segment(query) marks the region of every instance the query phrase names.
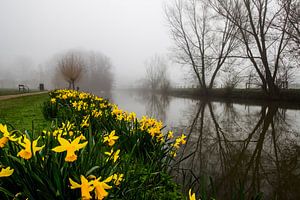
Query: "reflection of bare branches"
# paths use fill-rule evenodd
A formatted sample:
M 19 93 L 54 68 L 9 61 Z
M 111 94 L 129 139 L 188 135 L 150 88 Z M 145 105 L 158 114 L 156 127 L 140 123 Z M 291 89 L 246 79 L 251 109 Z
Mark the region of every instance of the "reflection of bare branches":
M 146 93 L 141 92 L 140 94 L 139 92 L 139 97 L 141 97 L 140 101 L 144 104 L 146 105 L 146 114 L 149 116 L 154 117 L 162 121 L 165 121 L 166 119 L 166 112 L 168 108 L 170 101 L 170 97 L 165 95 L 161 95 L 149 92 L 144 92 Z
M 219 189 L 218 195 L 224 199 L 230 199 L 232 194 L 240 181 L 243 184 L 249 198 L 254 194 L 260 191 L 264 191 L 266 199 L 271 199 L 277 194 L 279 198 L 288 197 L 285 199 L 299 199 L 300 195 L 294 184 L 300 184 L 300 175 L 299 171 L 300 167 L 299 159 L 300 155 L 299 145 L 297 145 L 297 138 L 299 141 L 299 136 L 290 134 L 288 130 L 290 127 L 286 120 L 288 118 L 286 112 L 278 112 L 278 107 L 273 105 L 258 107 L 251 107 L 249 112 L 246 110 L 240 110 L 237 105 L 232 104 L 220 111 L 220 106 L 214 106 L 214 104 L 209 102 L 199 102 L 196 109 L 192 108 L 194 116 L 190 120 L 189 133 L 187 139 L 187 144 L 181 151 L 177 161 L 183 161 L 176 165 L 177 172 L 183 172 L 183 176 L 177 175 L 177 181 L 179 181 L 187 187 L 195 186 L 200 184 L 200 177 L 206 174 L 212 176 L 215 181 L 216 188 Z M 288 181 L 292 177 L 293 179 L 293 185 Z M 210 109 L 205 110 L 206 106 Z

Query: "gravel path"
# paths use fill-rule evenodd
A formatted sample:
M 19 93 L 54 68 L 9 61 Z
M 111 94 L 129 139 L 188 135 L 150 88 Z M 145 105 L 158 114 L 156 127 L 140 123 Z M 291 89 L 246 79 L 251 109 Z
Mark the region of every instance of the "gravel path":
M 28 93 L 16 94 L 12 95 L 8 95 L 0 96 L 0 100 L 4 100 L 14 98 L 25 96 L 27 96 L 46 93 L 49 91 L 44 91 L 42 92 L 38 92 Z

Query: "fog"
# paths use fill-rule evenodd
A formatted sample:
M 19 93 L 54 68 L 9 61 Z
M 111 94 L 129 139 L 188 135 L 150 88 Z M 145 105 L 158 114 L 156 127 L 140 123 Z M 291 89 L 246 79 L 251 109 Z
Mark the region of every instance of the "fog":
M 0 34 L 0 87 L 15 87 L 21 82 L 27 84 L 31 87 L 37 87 L 39 82 L 45 82 L 46 88 L 51 89 L 53 85 L 50 80 L 50 76 L 53 72 L 55 65 L 52 60 L 55 55 L 70 49 L 76 49 L 99 52 L 110 58 L 113 68 L 115 83 L 115 87 L 126 87 L 132 84 L 141 77 L 144 76 L 145 70 L 144 64 L 147 59 L 155 54 L 168 55 L 170 46 L 172 45 L 165 19 L 163 7 L 164 0 L 68 0 L 0 0 L 0 25 L 1 29 Z M 183 80 L 179 67 L 172 67 L 170 76 L 173 83 L 178 84 Z M 168 65 L 175 66 L 170 61 Z

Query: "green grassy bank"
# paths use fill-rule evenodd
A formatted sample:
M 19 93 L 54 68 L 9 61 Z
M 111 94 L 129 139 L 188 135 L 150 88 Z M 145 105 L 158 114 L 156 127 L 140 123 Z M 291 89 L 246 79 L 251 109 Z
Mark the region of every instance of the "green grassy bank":
M 0 96 L 11 95 L 19 94 L 28 93 L 27 91 L 19 91 L 18 89 L 4 88 L 0 88 Z M 30 93 L 35 92 L 39 92 L 39 90 L 35 89 L 32 90 L 31 88 L 29 91 Z
M 173 132 L 165 130 L 163 123 L 148 117 L 136 118 L 136 113 L 123 111 L 116 105 L 106 100 L 87 93 L 69 90 L 57 90 L 49 93 L 23 97 L 8 100 L 0 101 L 0 149 L 0 199 L 62 199 L 136 199 L 187 200 L 186 196 L 181 193 L 180 188 L 172 179 L 168 172 L 170 165 L 181 145 L 186 145 L 185 135 L 173 136 Z M 34 133 L 22 130 L 31 128 L 32 121 L 35 126 Z M 5 127 L 8 123 L 14 126 Z
M 43 116 L 42 109 L 42 104 L 48 99 L 48 93 L 43 93 L 45 94 L 40 94 L 29 96 L 20 97 L 11 99 L 4 100 L 0 100 L 0 123 L 11 124 L 15 129 L 24 130 L 32 130 L 33 125 L 35 130 L 41 130 L 45 127 L 49 126 L 50 122 L 45 120 Z
M 20 93 L 18 89 L 11 89 L 5 88 L 1 88 L 0 91 L 0 96 L 9 95 L 20 94 L 21 92 Z

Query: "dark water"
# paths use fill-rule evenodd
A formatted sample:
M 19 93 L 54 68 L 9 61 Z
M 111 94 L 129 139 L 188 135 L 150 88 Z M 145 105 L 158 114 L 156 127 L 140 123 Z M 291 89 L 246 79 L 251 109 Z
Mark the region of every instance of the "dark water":
M 246 105 L 231 103 L 211 102 L 147 94 L 142 95 L 133 92 L 115 91 L 111 93 L 112 101 L 124 110 L 136 112 L 139 117 L 146 114 L 164 121 L 167 130 L 172 129 L 178 136 L 182 133 L 187 134 L 187 144 L 183 146 L 174 163 L 173 171 L 174 179 L 186 189 L 191 188 L 196 192 L 205 189 L 209 194 L 213 187 L 216 191 L 217 199 L 230 199 L 241 190 L 245 193 L 245 199 L 250 199 L 253 194 L 263 192 L 264 199 L 300 199 L 300 110 L 290 109 L 284 109 L 275 104 L 263 105 Z

